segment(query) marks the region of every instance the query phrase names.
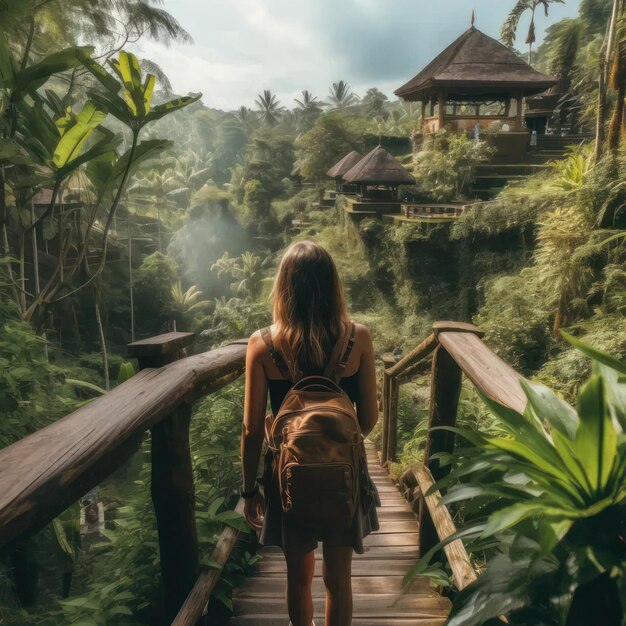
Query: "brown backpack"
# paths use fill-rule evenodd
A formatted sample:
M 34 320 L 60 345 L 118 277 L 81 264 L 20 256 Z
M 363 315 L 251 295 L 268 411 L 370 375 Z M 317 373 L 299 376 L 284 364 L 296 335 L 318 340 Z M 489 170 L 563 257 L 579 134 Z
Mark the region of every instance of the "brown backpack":
M 357 510 L 362 466 L 363 438 L 354 405 L 338 384 L 355 342 L 355 325 L 351 322 L 345 329 L 331 355 L 330 361 L 322 376 L 303 377 L 294 360 L 287 360 L 274 348 L 270 328 L 260 331 L 273 359 L 283 375 L 294 383 L 285 397 L 277 414 L 266 422 L 266 436 L 269 447 L 274 454 L 283 512 L 297 523 L 312 527 L 322 535 L 336 530 L 350 528 Z

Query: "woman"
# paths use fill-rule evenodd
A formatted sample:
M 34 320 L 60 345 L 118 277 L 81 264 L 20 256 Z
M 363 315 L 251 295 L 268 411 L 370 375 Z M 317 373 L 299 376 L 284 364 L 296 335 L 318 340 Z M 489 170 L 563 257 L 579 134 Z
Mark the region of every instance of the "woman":
M 292 384 L 275 362 L 259 330 L 250 337 L 246 362 L 246 385 L 242 445 L 243 480 L 242 495 L 245 499 L 245 517 L 252 527 L 261 531 L 261 544 L 279 546 L 284 550 L 287 566 L 287 607 L 292 626 L 311 626 L 313 618 L 311 588 L 315 564 L 314 551 L 320 539 L 323 543 L 323 578 L 326 588 L 326 626 L 350 626 L 352 616 L 351 564 L 353 550 L 363 552 L 362 538 L 378 527 L 375 505 L 381 503 L 364 468 L 365 491 L 370 497 L 362 498 L 351 530 L 320 538 L 316 533 L 296 526 L 283 516 L 271 454 L 267 454 L 263 480 L 265 497 L 260 493 L 256 479 L 263 440 L 268 391 L 274 416 Z M 311 241 L 295 243 L 285 253 L 276 277 L 272 294 L 273 320 L 271 334 L 275 348 L 284 357 L 291 354 L 297 367 L 307 376 L 323 372 L 331 352 L 349 323 L 343 291 L 334 262 L 326 250 Z M 368 329 L 357 323 L 355 342 L 339 384 L 355 404 L 361 429 L 365 436 L 370 432 L 379 418 L 373 345 Z

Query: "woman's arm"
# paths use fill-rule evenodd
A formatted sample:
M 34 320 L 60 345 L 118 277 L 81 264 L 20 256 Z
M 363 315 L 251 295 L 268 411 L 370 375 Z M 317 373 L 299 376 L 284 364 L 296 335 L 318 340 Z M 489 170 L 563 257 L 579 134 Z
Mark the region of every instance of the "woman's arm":
M 377 386 L 374 351 L 373 344 L 369 330 L 365 326 L 359 325 L 357 329 L 362 341 L 360 341 L 362 348 L 358 373 L 358 387 L 359 391 L 356 405 L 359 420 L 364 436 L 367 436 L 372 430 L 378 420 L 379 413 L 378 408 Z
M 254 489 L 264 436 L 264 421 L 267 402 L 268 385 L 262 361 L 265 350 L 265 345 L 258 332 L 251 336 L 248 345 L 246 359 L 245 390 L 244 412 L 241 445 L 241 450 L 243 481 L 243 490 L 247 492 Z M 254 528 L 260 528 L 263 518 L 263 512 L 262 499 L 256 497 L 246 500 L 245 517 Z

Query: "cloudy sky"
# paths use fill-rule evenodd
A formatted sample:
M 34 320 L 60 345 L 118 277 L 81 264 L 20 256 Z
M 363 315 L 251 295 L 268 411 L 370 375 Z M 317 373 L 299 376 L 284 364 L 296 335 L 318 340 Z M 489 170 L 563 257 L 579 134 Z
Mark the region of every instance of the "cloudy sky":
M 165 0 L 164 6 L 192 35 L 195 44 L 166 47 L 147 41 L 142 42 L 137 53 L 158 63 L 168 75 L 176 92 L 183 93 L 202 91 L 204 104 L 215 108 L 234 109 L 241 105 L 253 107 L 256 94 L 268 88 L 278 95 L 283 105 L 290 107 L 302 89 L 308 89 L 321 98 L 326 97 L 330 83 L 343 79 L 349 82 L 355 92 L 362 95 L 369 87 L 375 86 L 391 96 L 393 90 L 417 73 L 422 67 L 469 26 L 472 9 L 476 10 L 476 26 L 493 37 L 498 37 L 500 26 L 515 0 Z M 554 5 L 548 20 L 538 13 L 537 36 L 542 38 L 545 26 L 563 17 L 576 15 L 579 0 L 566 0 L 566 5 Z M 528 23 L 528 18 L 522 22 L 517 45 L 522 47 Z

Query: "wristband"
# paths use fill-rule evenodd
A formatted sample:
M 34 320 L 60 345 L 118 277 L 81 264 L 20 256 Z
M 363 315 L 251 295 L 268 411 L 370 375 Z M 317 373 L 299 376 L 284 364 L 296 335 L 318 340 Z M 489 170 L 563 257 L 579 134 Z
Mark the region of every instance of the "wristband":
M 240 492 L 240 497 L 244 499 L 249 499 L 253 497 L 258 493 L 259 489 L 259 484 L 260 483 L 256 482 L 254 488 L 246 493 L 243 489 L 242 485 L 239 490 Z

